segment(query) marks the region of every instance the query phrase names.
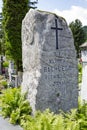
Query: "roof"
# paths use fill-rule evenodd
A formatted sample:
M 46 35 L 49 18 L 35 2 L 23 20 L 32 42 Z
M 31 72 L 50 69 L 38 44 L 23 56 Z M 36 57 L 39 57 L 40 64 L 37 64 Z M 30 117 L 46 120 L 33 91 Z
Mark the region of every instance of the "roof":
M 81 45 L 80 46 L 81 48 L 86 47 L 87 47 L 87 42 L 86 42 Z

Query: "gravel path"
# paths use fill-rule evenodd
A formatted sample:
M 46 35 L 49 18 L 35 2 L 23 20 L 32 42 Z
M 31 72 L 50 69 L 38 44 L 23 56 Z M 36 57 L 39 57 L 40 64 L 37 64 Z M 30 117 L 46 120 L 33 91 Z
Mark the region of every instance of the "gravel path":
M 20 126 L 16 125 L 13 125 L 8 122 L 8 119 L 3 119 L 2 115 L 1 117 L 0 115 L 0 130 L 23 130 Z

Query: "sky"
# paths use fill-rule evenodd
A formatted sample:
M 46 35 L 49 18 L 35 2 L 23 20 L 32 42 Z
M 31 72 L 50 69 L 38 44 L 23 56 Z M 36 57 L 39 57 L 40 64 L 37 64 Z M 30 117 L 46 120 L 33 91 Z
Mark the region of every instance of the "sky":
M 56 14 L 65 18 L 68 24 L 76 19 L 79 19 L 82 23 L 83 27 L 85 25 L 87 25 L 87 0 L 38 0 L 37 9 L 44 10 L 44 11 L 48 11 L 56 13 Z M 2 0 L 0 0 L 0 10 L 1 12 L 2 4 Z
M 68 24 L 76 19 L 79 19 L 82 23 L 83 27 L 85 25 L 87 25 L 87 0 L 39 0 L 37 7 L 38 5 L 38 9 L 49 11 L 56 13 L 56 14 L 65 18 Z

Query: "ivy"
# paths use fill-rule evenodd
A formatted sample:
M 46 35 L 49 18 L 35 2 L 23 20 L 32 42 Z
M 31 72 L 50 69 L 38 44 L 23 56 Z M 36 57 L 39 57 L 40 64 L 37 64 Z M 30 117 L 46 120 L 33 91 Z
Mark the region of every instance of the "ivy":
M 25 15 L 28 10 L 28 0 L 3 0 L 3 25 L 5 34 L 6 46 L 6 54 L 9 55 L 10 58 L 14 59 L 15 62 L 17 66 L 17 70 L 22 70 L 22 49 L 21 34 L 21 29 L 22 21 Z

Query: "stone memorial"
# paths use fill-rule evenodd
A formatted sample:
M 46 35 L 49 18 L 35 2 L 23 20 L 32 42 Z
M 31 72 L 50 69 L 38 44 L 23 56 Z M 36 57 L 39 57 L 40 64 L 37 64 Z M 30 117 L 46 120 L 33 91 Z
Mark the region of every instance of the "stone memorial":
M 18 87 L 18 75 L 11 75 L 11 83 L 12 87 Z
M 16 71 L 18 70 L 14 69 L 14 62 L 13 61 L 9 61 L 9 70 L 8 68 L 9 76 L 9 85 L 10 83 L 12 87 L 17 87 L 21 85 L 22 79 L 22 72 L 18 72 L 18 75 Z
M 76 108 L 78 104 L 78 73 L 77 64 L 76 53 L 74 45 L 73 37 L 71 31 L 68 26 L 64 18 L 60 17 L 55 14 L 43 11 L 41 11 L 30 9 L 30 10 L 26 15 L 22 23 L 22 43 L 23 71 L 23 77 L 22 88 L 22 92 L 28 92 L 28 93 L 27 97 L 33 110 L 33 114 L 36 110 L 40 110 L 43 111 L 48 108 L 52 111 L 56 113 L 61 109 L 65 111 L 67 111 L 71 109 L 72 108 Z
M 13 81 L 12 80 L 12 74 L 14 74 L 14 62 L 13 61 L 9 61 L 9 66 L 8 70 L 9 74 L 9 82 Z
M 21 86 L 22 80 L 22 78 L 23 72 L 19 71 L 18 72 L 18 86 Z

